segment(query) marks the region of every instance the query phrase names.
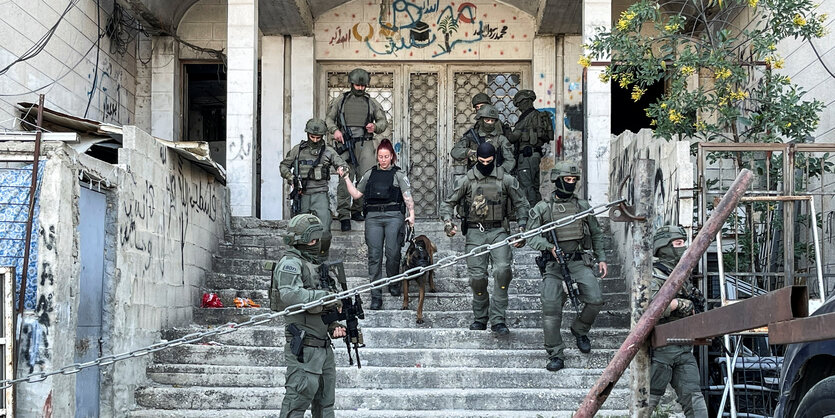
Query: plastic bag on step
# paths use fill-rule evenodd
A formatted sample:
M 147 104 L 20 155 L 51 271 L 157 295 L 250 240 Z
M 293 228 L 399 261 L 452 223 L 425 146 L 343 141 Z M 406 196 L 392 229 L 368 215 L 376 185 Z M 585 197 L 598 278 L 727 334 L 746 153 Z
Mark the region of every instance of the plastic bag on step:
M 206 308 L 222 308 L 224 307 L 219 297 L 216 293 L 203 293 L 201 307 Z
M 248 298 L 247 298 L 238 297 L 234 298 L 234 303 L 237 309 L 238 308 L 245 308 L 249 307 L 254 308 L 259 308 L 262 306 L 259 304 L 254 302 L 252 299 Z

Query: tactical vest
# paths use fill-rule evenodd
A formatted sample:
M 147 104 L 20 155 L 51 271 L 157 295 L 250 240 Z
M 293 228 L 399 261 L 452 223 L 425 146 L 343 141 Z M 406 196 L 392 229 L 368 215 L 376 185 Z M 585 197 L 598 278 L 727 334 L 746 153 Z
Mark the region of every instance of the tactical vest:
M 567 201 L 563 201 L 559 202 L 552 198 L 549 204 L 551 215 L 551 219 L 549 222 L 566 217 L 574 215 L 581 212 L 579 202 L 576 198 L 572 198 Z M 580 219 L 566 225 L 556 228 L 555 232 L 559 241 L 566 241 L 579 240 L 583 238 L 585 234 L 584 228 L 585 220 Z M 550 233 L 549 240 L 550 242 Z
M 345 122 L 348 127 L 365 127 L 368 123 L 372 121 L 372 108 L 370 100 L 367 94 L 359 97 L 350 92 L 345 92 L 340 107 L 340 112 L 343 113 Z
M 507 197 L 504 191 L 503 184 L 504 171 L 499 167 L 494 167 L 494 174 L 497 176 L 488 176 L 481 179 L 477 179 L 473 170 L 470 170 L 467 175 L 469 181 L 471 182 L 470 193 L 468 200 L 470 205 L 468 219 L 471 222 L 494 222 L 503 221 L 506 216 L 505 210 Z
M 395 204 L 400 205 L 403 201 L 402 191 L 395 180 L 395 174 L 400 168 L 395 166 L 388 170 L 379 170 L 376 166 L 371 169 L 371 173 L 367 182 L 365 190 L 363 194 L 365 205 L 382 205 Z
M 298 156 L 299 170 L 297 174 L 301 179 L 320 180 L 328 180 L 330 177 L 329 168 L 321 161 L 324 157 L 324 153 L 320 159 L 319 157 L 319 152 L 326 153 L 325 145 L 322 144 L 323 149 L 314 150 L 309 146 L 300 146 L 300 151 Z

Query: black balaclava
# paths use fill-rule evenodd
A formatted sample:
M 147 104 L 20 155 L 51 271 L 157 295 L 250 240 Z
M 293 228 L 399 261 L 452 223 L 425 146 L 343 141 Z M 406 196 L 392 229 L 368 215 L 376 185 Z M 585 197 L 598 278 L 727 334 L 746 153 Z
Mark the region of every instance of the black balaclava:
M 321 247 L 322 243 L 321 239 L 316 239 L 314 244 L 310 245 L 300 243 L 295 245 L 295 248 L 307 259 L 313 262 L 318 263 L 321 252 Z
M 524 112 L 533 107 L 533 100 L 531 99 L 523 99 L 525 100 L 520 100 L 518 105 L 516 106 L 519 110 L 520 112 Z
M 482 175 L 486 176 L 490 175 L 493 171 L 495 164 L 495 159 L 496 149 L 491 143 L 487 142 L 483 142 L 478 146 L 477 151 L 477 157 L 482 158 L 486 158 L 495 157 L 489 164 L 484 164 L 480 162 L 480 161 L 476 163 L 476 168 Z
M 365 94 L 365 90 L 361 90 L 355 89 L 354 84 L 351 84 L 351 92 L 356 96 L 362 96 Z
M 686 250 L 687 246 L 683 246 L 677 248 L 673 246 L 672 241 L 664 246 L 660 248 L 656 251 L 656 257 L 664 264 L 670 267 L 676 266 Z
M 319 139 L 321 140 L 315 142 L 308 137 L 308 141 L 307 139 L 308 147 L 309 147 L 314 150 L 319 150 L 323 145 L 324 147 L 324 137 Z
M 576 188 L 577 182 L 571 183 L 565 182 L 563 176 L 560 176 L 557 181 L 554 182 L 555 186 L 555 194 L 560 198 L 564 199 L 572 196 Z
M 495 119 L 493 123 L 489 123 L 485 122 L 485 118 L 480 118 L 477 122 L 477 127 L 481 130 L 485 132 L 489 133 L 493 132 L 496 128 L 497 122 Z

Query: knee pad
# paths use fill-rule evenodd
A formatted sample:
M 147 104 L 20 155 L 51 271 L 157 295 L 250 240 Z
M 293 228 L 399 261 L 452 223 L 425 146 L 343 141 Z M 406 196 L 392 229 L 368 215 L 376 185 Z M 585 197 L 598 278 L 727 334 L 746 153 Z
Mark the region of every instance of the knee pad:
M 470 279 L 470 285 L 474 293 L 487 293 L 488 279 L 486 278 L 481 278 L 479 279 Z

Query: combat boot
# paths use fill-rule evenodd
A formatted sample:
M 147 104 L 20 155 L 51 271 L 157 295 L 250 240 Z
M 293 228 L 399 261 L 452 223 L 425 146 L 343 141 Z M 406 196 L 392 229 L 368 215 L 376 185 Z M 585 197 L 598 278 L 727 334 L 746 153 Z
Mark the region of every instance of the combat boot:
M 583 353 L 589 353 L 591 350 L 590 342 L 589 338 L 585 335 L 580 335 L 576 333 L 572 328 L 570 331 L 576 340 L 576 344 L 579 350 Z
M 397 283 L 391 283 L 388 285 L 388 289 L 391 295 L 397 297 L 401 296 L 402 291 L 401 290 L 401 286 L 399 282 Z
M 350 219 L 342 219 L 344 220 L 340 220 L 340 227 L 342 232 L 350 231 L 351 229 L 351 223 Z
M 351 216 L 351 220 L 357 221 L 361 222 L 365 220 L 365 218 L 362 212 L 353 212 Z
M 472 330 L 486 330 L 488 324 L 477 321 L 475 321 L 470 325 L 469 329 Z
M 491 330 L 494 332 L 498 335 L 503 336 L 508 335 L 510 332 L 508 327 L 503 323 L 499 323 L 491 326 Z
M 556 357 L 549 359 L 548 363 L 546 365 L 546 369 L 549 371 L 555 372 L 564 368 L 564 360 L 560 358 Z
M 374 289 L 371 293 L 371 298 L 372 296 L 371 303 L 368 309 L 374 310 L 378 310 L 382 309 L 382 291 L 379 289 Z

